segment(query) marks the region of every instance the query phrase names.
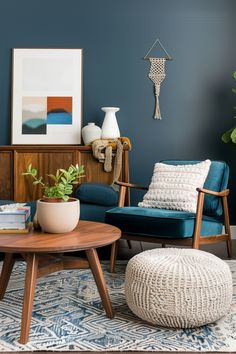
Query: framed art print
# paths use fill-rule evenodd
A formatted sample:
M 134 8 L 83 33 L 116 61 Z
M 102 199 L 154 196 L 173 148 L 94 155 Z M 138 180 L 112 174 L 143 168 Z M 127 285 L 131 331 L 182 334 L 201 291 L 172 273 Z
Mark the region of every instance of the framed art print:
M 12 90 L 13 94 L 12 101 L 12 144 L 81 144 L 82 108 L 82 49 L 13 49 L 13 85 Z

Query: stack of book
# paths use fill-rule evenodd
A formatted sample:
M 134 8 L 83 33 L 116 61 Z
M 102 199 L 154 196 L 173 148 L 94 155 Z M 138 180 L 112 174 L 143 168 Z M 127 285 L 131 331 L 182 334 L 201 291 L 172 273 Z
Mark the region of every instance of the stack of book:
M 26 206 L 22 207 L 19 207 L 15 209 L 8 209 L 0 211 L 0 233 L 26 233 L 29 231 L 30 217 L 30 207 Z

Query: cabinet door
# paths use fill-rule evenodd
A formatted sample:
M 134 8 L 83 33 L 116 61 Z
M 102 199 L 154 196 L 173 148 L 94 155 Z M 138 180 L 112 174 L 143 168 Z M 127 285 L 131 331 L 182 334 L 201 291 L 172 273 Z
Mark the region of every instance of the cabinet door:
M 84 165 L 86 178 L 81 179 L 81 183 L 86 182 L 94 182 L 98 183 L 111 184 L 113 180 L 114 162 L 114 158 L 113 160 L 113 164 L 112 171 L 108 173 L 104 171 L 104 164 L 99 162 L 98 161 L 98 160 L 94 158 L 91 151 L 78 151 L 77 154 L 77 160 L 79 164 Z
M 13 192 L 12 173 L 12 152 L 10 151 L 0 151 L 0 199 L 13 199 Z
M 32 178 L 29 176 L 22 176 L 22 173 L 26 171 L 27 167 L 30 163 L 38 170 L 38 175 L 43 177 L 45 182 L 49 183 L 49 178 L 45 175 L 50 174 L 55 174 L 56 170 L 60 168 L 68 168 L 72 164 L 76 162 L 75 156 L 75 152 L 71 150 L 56 151 L 44 151 L 38 152 L 18 151 L 16 150 L 14 154 L 14 199 L 18 202 L 30 201 L 39 199 L 43 194 L 43 190 L 38 186 L 32 186 Z

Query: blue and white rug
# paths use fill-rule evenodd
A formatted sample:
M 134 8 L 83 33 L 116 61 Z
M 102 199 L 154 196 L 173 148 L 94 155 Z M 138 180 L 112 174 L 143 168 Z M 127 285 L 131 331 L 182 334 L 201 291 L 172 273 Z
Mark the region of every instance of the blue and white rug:
M 25 266 L 23 262 L 16 263 L 4 300 L 0 302 L 0 352 L 21 351 L 222 351 L 236 351 L 236 261 L 228 261 L 234 278 L 234 303 L 229 314 L 224 318 L 213 324 L 190 330 L 178 330 L 162 328 L 147 324 L 131 313 L 126 304 L 124 294 L 124 279 L 125 263 L 119 262 L 115 276 L 108 273 L 108 262 L 102 263 L 112 303 L 116 313 L 115 318 L 111 320 L 106 317 L 90 270 L 78 270 L 58 272 L 38 280 L 37 284 L 29 342 L 25 345 L 21 345 L 17 341 L 20 335 L 20 329 Z

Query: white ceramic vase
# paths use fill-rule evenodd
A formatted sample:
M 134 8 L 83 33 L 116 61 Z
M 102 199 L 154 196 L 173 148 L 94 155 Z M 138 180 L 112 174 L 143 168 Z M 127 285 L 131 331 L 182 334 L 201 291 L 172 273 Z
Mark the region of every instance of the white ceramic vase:
M 87 145 L 91 144 L 94 140 L 102 138 L 101 137 L 101 128 L 95 125 L 95 123 L 90 122 L 92 123 L 87 123 L 89 124 L 82 128 L 82 137 L 85 145 Z
M 80 204 L 79 200 L 74 198 L 70 198 L 70 201 L 64 202 L 46 202 L 42 199 L 37 201 L 37 220 L 43 231 L 50 233 L 62 233 L 71 232 L 77 225 L 79 221 L 80 215 Z
M 119 111 L 120 109 L 121 108 L 113 107 L 104 107 L 100 108 L 105 112 L 105 115 L 104 120 L 102 126 L 102 132 L 101 137 L 105 139 L 109 139 L 110 138 L 112 139 L 120 137 L 120 132 L 115 113 Z

